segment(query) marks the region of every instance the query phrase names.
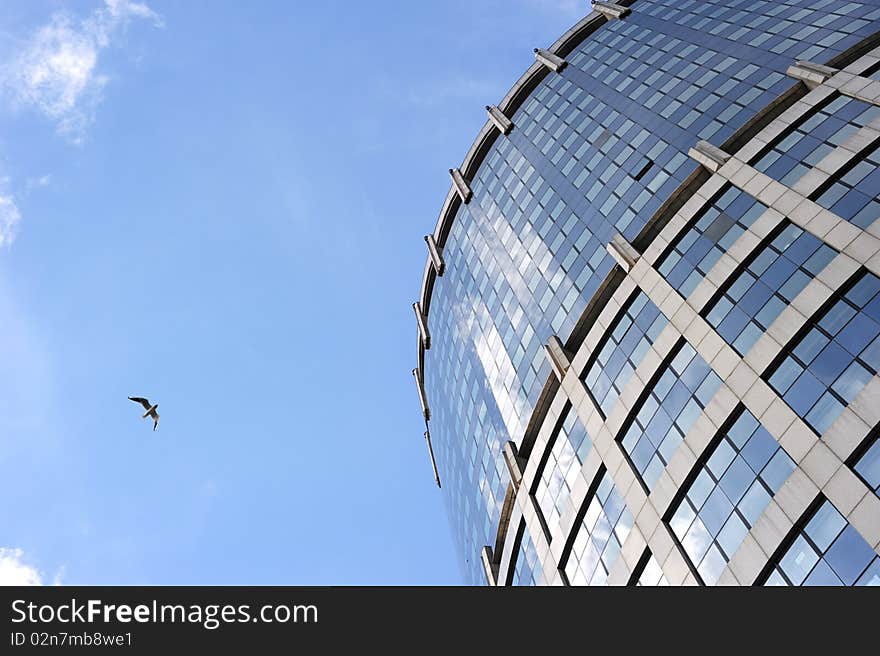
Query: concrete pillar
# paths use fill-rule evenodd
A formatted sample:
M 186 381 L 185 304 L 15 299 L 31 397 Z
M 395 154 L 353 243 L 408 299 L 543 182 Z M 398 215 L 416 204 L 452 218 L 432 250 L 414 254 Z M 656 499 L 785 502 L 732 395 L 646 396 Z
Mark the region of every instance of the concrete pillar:
M 438 277 L 442 276 L 445 270 L 445 263 L 433 235 L 426 235 L 424 238 L 427 244 L 429 255 L 432 261 Z
M 634 247 L 620 234 L 615 234 L 610 242 L 606 246 L 607 250 L 614 258 L 624 271 L 628 273 L 636 263 L 640 256 Z
M 616 19 L 621 19 L 631 12 L 630 8 L 613 3 L 608 2 L 594 1 L 593 6 L 594 10 L 603 14 L 611 20 Z
M 798 60 L 795 64 L 789 67 L 786 72 L 788 76 L 799 80 L 805 83 L 811 89 L 820 85 L 838 72 L 838 70 L 830 67 L 803 60 Z
M 517 447 L 513 441 L 508 440 L 504 447 L 503 454 L 514 488 L 518 489 L 523 477 L 523 470 L 524 466 L 522 460 L 518 455 Z
M 415 380 L 424 417 L 426 421 L 430 420 L 430 411 L 427 400 L 421 373 L 418 367 L 411 370 Z
M 562 58 L 545 49 L 534 48 L 536 60 L 545 66 L 557 73 L 561 71 L 567 66 L 567 62 Z
M 452 179 L 456 191 L 460 197 L 463 203 L 467 204 L 470 200 L 472 196 L 472 192 L 459 169 L 449 169 L 449 173 Z
M 486 108 L 489 118 L 502 134 L 506 135 L 509 134 L 513 127 L 512 121 L 496 106 L 487 105 Z
M 715 173 L 730 159 L 730 155 L 724 151 L 708 142 L 701 140 L 694 147 L 689 150 L 688 155 L 699 163 L 711 172 Z
M 427 324 L 427 319 L 422 310 L 420 303 L 418 302 L 412 304 L 415 313 L 421 341 L 425 350 L 430 349 L 431 341 L 430 335 Z
M 552 335 L 545 346 L 545 354 L 550 362 L 553 369 L 554 373 L 561 382 L 570 365 L 570 360 L 568 355 L 558 337 Z
M 489 546 L 484 546 L 481 551 L 481 557 L 488 586 L 498 586 L 498 564 L 494 562 L 493 555 L 493 549 Z
M 429 430 L 426 430 L 424 434 L 426 441 L 428 449 L 430 459 L 436 483 L 438 488 L 442 488 L 436 461 L 434 454 Z

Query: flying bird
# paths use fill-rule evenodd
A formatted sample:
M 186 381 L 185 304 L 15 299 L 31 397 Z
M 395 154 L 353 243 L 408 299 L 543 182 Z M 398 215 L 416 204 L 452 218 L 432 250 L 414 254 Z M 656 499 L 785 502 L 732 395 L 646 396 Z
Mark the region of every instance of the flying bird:
M 142 404 L 146 411 L 142 416 L 144 419 L 148 417 L 153 418 L 153 431 L 157 430 L 160 416 L 157 411 L 158 404 L 151 404 L 151 402 L 145 398 L 139 397 L 128 397 L 131 401 Z

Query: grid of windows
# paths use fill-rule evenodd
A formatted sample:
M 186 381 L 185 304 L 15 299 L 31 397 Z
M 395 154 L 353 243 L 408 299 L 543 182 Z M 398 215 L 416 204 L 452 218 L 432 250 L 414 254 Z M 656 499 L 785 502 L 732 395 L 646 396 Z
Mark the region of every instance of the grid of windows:
M 720 386 L 721 380 L 690 344 L 682 340 L 670 359 L 633 413 L 633 419 L 620 442 L 642 479 L 645 486 L 650 490 L 691 427 Z
M 742 409 L 732 425 L 721 433 L 721 437 L 686 492 L 670 521 L 671 528 L 702 579 L 708 585 L 715 585 L 725 566 L 765 508 L 795 467 L 794 462 L 759 422 L 748 410 Z
M 566 562 L 564 569 L 571 586 L 604 585 L 613 566 L 620 555 L 620 551 L 633 525 L 633 518 L 624 501 L 607 472 L 603 472 L 598 487 L 590 500 L 584 517 L 578 528 L 571 552 Z
M 723 254 L 768 208 L 748 194 L 731 186 L 726 186 L 716 199 L 706 205 L 667 250 L 658 266 L 658 270 L 683 297 L 687 298 Z
M 714 137 L 724 139 L 766 103 L 765 92 L 785 80 L 781 73 L 755 63 L 748 63 L 702 44 L 698 46 L 676 34 L 669 34 L 665 24 L 642 17 L 615 24 L 577 51 L 570 59 L 570 63 L 625 98 L 639 104 L 645 111 L 673 121 L 680 130 L 687 130 L 703 139 Z
M 669 584 L 661 568 L 655 557 L 649 551 L 649 558 L 644 568 L 635 583 L 636 586 L 668 586 Z
M 615 231 L 632 241 L 659 208 L 697 166 L 686 155 L 696 138 L 709 138 L 718 145 L 792 84 L 783 72 L 795 56 L 810 58 L 819 51 L 831 56 L 870 33 L 876 7 L 833 0 L 788 0 L 783 8 L 758 0 L 741 16 L 726 6 L 675 0 L 639 0 L 625 21 L 608 21 L 566 55 L 570 65 L 559 74 L 547 75 L 511 117 L 517 129 L 495 141 L 470 181 L 474 199 L 458 209 L 442 245 L 447 274 L 435 282 L 429 308 L 433 347 L 425 353 L 425 387 L 432 413 L 431 427 L 462 564 L 471 583 L 483 577 L 476 552 L 494 539 L 509 479 L 501 451 L 507 439 L 519 443 L 551 371 L 541 348 L 550 335 L 568 336 L 615 262 L 604 248 Z M 750 35 L 712 29 L 742 20 Z M 764 16 L 786 21 L 784 32 L 771 31 Z
M 769 53 L 786 57 L 790 60 L 799 59 L 811 60 L 822 55 L 820 61 L 825 61 L 851 41 L 851 35 L 871 30 L 871 21 L 880 17 L 880 9 L 870 3 L 845 0 L 751 0 L 743 2 L 731 2 L 723 0 L 658 0 L 646 4 L 645 13 L 660 17 L 696 31 L 733 42 L 740 45 L 760 48 Z
M 853 468 L 858 475 L 866 482 L 876 495 L 880 496 L 880 436 L 875 436 L 872 443 L 858 459 Z
M 510 140 L 529 153 L 533 161 L 544 161 L 548 170 L 548 178 L 556 188 L 565 189 L 582 207 L 581 217 L 597 235 L 607 242 L 613 228 L 631 237 L 638 233 L 647 217 L 659 206 L 659 198 L 673 191 L 695 167 L 685 154 L 683 144 L 674 145 L 656 135 L 648 124 L 627 116 L 614 107 L 614 99 L 598 97 L 601 90 L 585 81 L 573 81 L 559 75 L 546 80 L 529 101 L 512 117 L 519 129 L 510 134 Z
M 779 315 L 815 276 L 837 255 L 837 251 L 809 233 L 786 221 L 776 235 L 746 261 L 744 268 L 724 287 L 722 292 L 705 310 L 706 319 L 740 355 L 744 355 Z
M 828 305 L 808 322 L 807 328 L 776 367 L 769 370 L 768 382 L 805 421 L 817 434 L 822 435 L 880 368 L 880 278 L 863 270 L 841 296 Z
M 609 414 L 620 394 L 649 349 L 668 323 L 667 319 L 642 291 L 637 291 L 631 297 L 610 328 L 604 342 L 594 355 L 583 379 L 590 394 L 604 416 Z
M 521 526 L 521 539 L 513 575 L 512 582 L 513 586 L 537 586 L 541 581 L 541 577 L 542 567 L 528 529 L 524 522 Z
M 880 107 L 847 96 L 839 95 L 830 102 L 799 121 L 795 129 L 781 139 L 766 153 L 758 159 L 753 167 L 788 186 L 792 186 L 829 153 L 864 126 L 880 115 Z
M 878 141 L 873 150 L 859 157 L 857 163 L 836 175 L 832 183 L 820 193 L 815 200 L 819 204 L 862 229 L 866 229 L 880 217 L 880 145 Z
M 766 581 L 764 585 L 801 586 L 875 586 L 880 585 L 880 558 L 860 535 L 828 500 L 823 500 L 804 528 L 796 536 L 792 543 L 781 556 Z
M 558 523 L 560 517 L 570 504 L 570 494 L 584 460 L 592 448 L 592 441 L 574 408 L 570 407 L 556 435 L 548 460 L 544 466 L 535 494 L 545 520 L 551 526 Z

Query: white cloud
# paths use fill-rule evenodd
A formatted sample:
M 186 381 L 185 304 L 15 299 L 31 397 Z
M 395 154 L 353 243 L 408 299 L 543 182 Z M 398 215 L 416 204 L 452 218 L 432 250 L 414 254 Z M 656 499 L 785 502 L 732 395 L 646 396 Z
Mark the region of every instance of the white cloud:
M 0 547 L 0 586 L 38 586 L 43 585 L 42 575 L 37 569 L 23 562 L 23 551 L 20 549 L 13 549 Z
M 51 174 L 47 174 L 39 177 L 30 177 L 26 179 L 25 184 L 27 191 L 30 191 L 37 188 L 41 188 L 46 187 L 50 184 L 51 180 Z
M 16 233 L 17 225 L 21 218 L 20 212 L 12 196 L 4 193 L 0 190 L 0 247 L 10 245 L 14 239 Z
M 92 121 L 108 78 L 99 72 L 98 63 L 101 52 L 109 47 L 115 35 L 123 31 L 133 19 L 150 20 L 156 28 L 162 26 L 162 18 L 145 4 L 128 0 L 104 0 L 104 6 L 95 10 L 85 19 L 77 19 L 65 12 L 54 13 L 47 23 L 36 30 L 26 42 L 21 50 L 2 71 L 2 82 L 6 93 L 15 105 L 35 109 L 53 121 L 59 134 L 75 143 L 82 143 L 86 129 Z

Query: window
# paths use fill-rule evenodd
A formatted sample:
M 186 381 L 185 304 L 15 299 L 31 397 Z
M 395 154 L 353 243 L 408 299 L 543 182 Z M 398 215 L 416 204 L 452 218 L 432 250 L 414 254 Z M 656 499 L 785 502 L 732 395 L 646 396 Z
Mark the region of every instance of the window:
M 668 361 L 661 369 L 654 383 L 633 412 L 631 422 L 620 442 L 647 489 L 651 489 L 683 439 L 721 384 L 721 380 L 686 341 L 682 340 Z
M 705 584 L 714 585 L 729 561 L 772 498 L 796 466 L 794 462 L 759 422 L 748 410 L 740 409 L 731 425 L 720 432 L 720 436 L 671 517 L 670 525 L 679 542 Z
M 646 550 L 646 555 L 642 559 L 646 561 L 641 572 L 638 572 L 637 577 L 635 573 L 629 585 L 644 586 L 669 586 L 668 581 L 663 573 L 661 566 L 653 555 L 650 550 Z
M 604 418 L 610 413 L 620 394 L 649 349 L 667 324 L 668 320 L 642 291 L 637 291 L 631 297 L 614 321 L 601 345 L 595 352 L 583 378 L 589 392 Z
M 774 565 L 763 585 L 802 586 L 880 585 L 880 558 L 858 533 L 828 500 L 823 500 L 802 530 L 796 533 L 793 540 Z
M 786 221 L 769 241 L 748 258 L 739 272 L 722 288 L 722 292 L 707 306 L 703 313 L 707 320 L 740 355 L 744 355 L 786 307 L 817 274 L 834 258 L 837 252 L 812 235 Z
M 604 585 L 610 572 L 633 525 L 633 518 L 606 470 L 599 474 L 600 481 L 595 492 L 590 499 L 583 519 L 580 524 L 570 553 L 565 561 L 564 570 L 571 586 Z
M 545 520 L 551 526 L 557 523 L 569 503 L 570 493 L 584 460 L 592 447 L 592 441 L 574 409 L 570 406 L 564 419 L 557 432 L 548 460 L 543 469 L 535 494 Z
M 538 585 L 541 581 L 542 566 L 538 558 L 537 552 L 530 536 L 529 531 L 524 521 L 520 528 L 520 543 L 512 580 L 513 586 L 533 586 Z
M 877 143 L 872 150 L 856 159 L 837 174 L 815 194 L 815 201 L 819 204 L 862 229 L 866 229 L 880 217 L 880 201 L 877 196 L 880 192 L 880 142 Z
M 855 276 L 853 283 L 844 288 L 843 293 L 833 299 L 811 319 L 789 347 L 780 361 L 769 369 L 765 377 L 770 384 L 818 435 L 822 435 L 880 368 L 880 279 L 865 270 Z
M 723 254 L 767 208 L 749 195 L 731 186 L 726 186 L 715 199 L 704 207 L 672 244 L 658 263 L 658 270 L 683 297 L 687 298 Z
M 754 163 L 754 167 L 788 186 L 792 186 L 829 153 L 864 126 L 880 115 L 880 108 L 860 100 L 839 94 L 831 101 L 800 121 L 793 130 L 784 136 L 767 152 Z

